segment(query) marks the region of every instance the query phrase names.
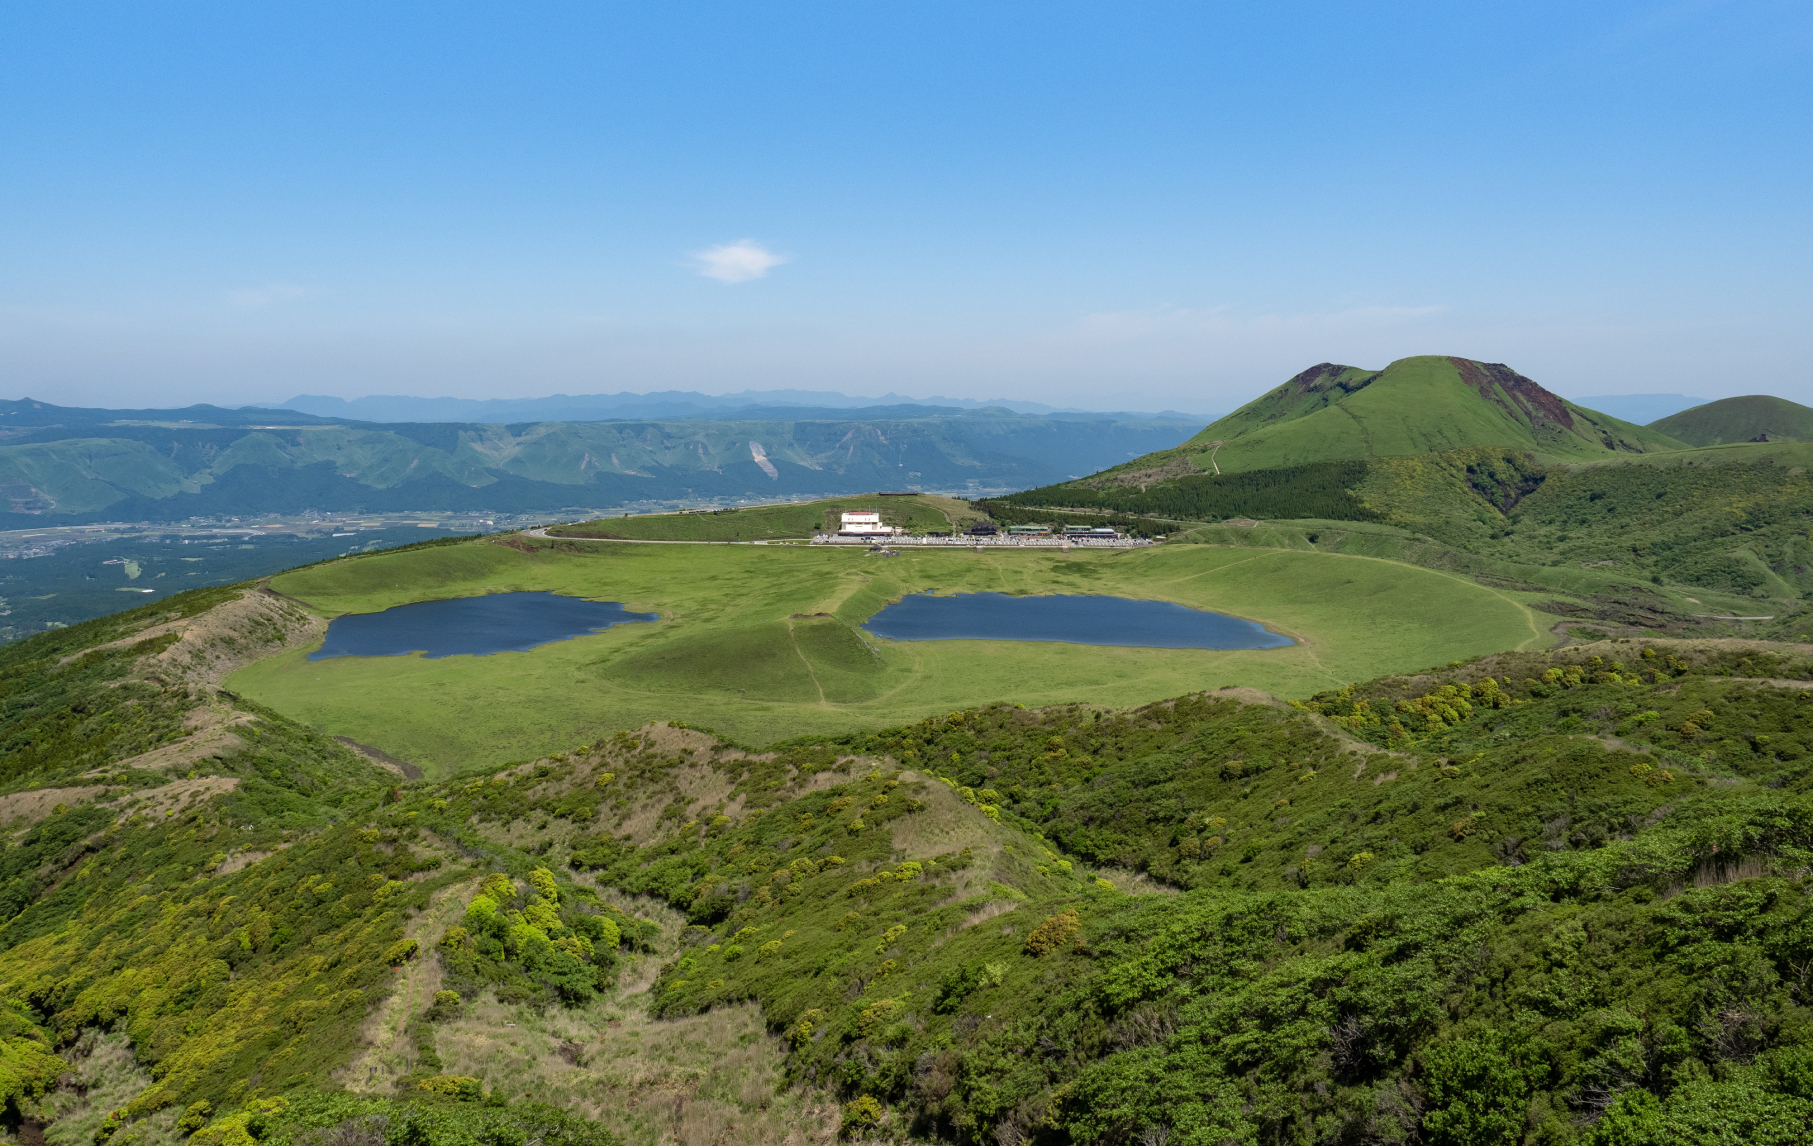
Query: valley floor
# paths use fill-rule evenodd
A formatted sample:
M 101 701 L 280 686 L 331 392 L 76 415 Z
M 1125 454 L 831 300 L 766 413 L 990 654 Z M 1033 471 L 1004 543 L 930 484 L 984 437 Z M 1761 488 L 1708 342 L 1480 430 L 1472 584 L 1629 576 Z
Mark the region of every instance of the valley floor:
M 881 561 L 857 552 L 791 547 L 675 547 L 527 541 L 511 546 L 484 541 L 326 565 L 274 578 L 271 587 L 325 616 L 375 611 L 416 600 L 516 590 L 551 590 L 659 612 L 664 620 L 512 653 L 478 657 L 309 659 L 301 647 L 236 673 L 231 688 L 320 728 L 420 765 L 432 775 L 530 757 L 651 721 L 678 718 L 747 744 L 897 722 L 997 698 L 1035 706 L 1073 701 L 1126 705 L 1195 689 L 1239 685 L 1290 697 L 1393 671 L 1407 671 L 1505 649 L 1545 647 L 1555 618 L 1540 616 L 1519 594 L 1484 587 L 1457 575 L 1364 556 L 1174 544 L 1124 552 L 908 551 Z M 1297 642 L 1286 648 L 1227 652 L 975 641 L 893 642 L 867 635 L 860 625 L 906 592 L 1103 593 L 1164 600 L 1257 620 Z

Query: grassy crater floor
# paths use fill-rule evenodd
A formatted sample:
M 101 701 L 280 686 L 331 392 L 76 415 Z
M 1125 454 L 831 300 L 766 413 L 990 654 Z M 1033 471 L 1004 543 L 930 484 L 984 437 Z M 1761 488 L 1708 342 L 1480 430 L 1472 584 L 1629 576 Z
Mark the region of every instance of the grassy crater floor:
M 1511 597 L 1454 575 L 1370 557 L 1178 544 L 1134 551 L 908 551 L 893 559 L 827 548 L 662 546 L 570 542 L 522 547 L 480 542 L 340 561 L 279 576 L 270 585 L 329 617 L 424 600 L 520 590 L 552 591 L 658 611 L 663 619 L 518 652 L 485 656 L 349 658 L 310 662 L 299 648 L 254 664 L 230 677 L 228 687 L 279 711 L 418 764 L 432 776 L 528 758 L 654 720 L 680 720 L 750 744 L 904 722 L 1001 698 L 1030 706 L 1077 702 L 1120 706 L 1231 684 L 1297 697 L 1350 682 L 1510 649 L 1544 647 L 1548 621 Z M 891 642 L 861 632 L 863 621 L 904 594 L 920 591 L 1103 594 L 1172 601 L 1258 620 L 1298 642 L 1286 648 L 1226 652 L 985 641 Z

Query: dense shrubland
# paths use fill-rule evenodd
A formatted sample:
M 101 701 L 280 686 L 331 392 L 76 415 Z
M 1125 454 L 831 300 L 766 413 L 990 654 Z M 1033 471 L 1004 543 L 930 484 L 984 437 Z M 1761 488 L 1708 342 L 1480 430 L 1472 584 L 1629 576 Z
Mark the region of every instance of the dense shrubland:
M 690 915 L 694 928 L 657 988 L 669 1014 L 752 997 L 793 1048 L 794 1076 L 842 1091 L 852 1120 L 960 1139 L 1115 1141 L 1166 1136 L 1182 1141 L 1656 1142 L 1737 1127 L 1733 1141 L 1802 1141 L 1813 1121 L 1806 968 L 1813 967 L 1813 918 L 1802 885 L 1813 850 L 1813 813 L 1799 741 L 1809 694 L 1732 679 L 1807 676 L 1805 662 L 1752 647 L 1623 644 L 1494 659 L 1362 686 L 1349 694 L 1442 699 L 1457 717 L 1382 752 L 1317 716 L 1202 695 L 1126 713 L 994 707 L 784 752 L 801 768 L 850 766 L 849 779 L 733 817 L 674 820 L 660 838 L 639 844 L 603 832 L 572 852 L 572 864 L 620 886 L 660 896 Z M 956 813 L 990 826 L 992 845 L 926 855 L 912 826 Z M 1194 891 L 1131 898 L 1097 881 L 1091 862 L 1131 867 Z M 1667 730 L 1630 752 L 1617 731 Z

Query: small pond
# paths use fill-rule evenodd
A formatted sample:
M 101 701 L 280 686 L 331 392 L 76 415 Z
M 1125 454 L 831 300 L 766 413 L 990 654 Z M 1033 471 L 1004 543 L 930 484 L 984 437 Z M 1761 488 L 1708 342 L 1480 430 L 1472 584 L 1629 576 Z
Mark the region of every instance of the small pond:
M 512 592 L 465 598 L 419 602 L 395 607 L 377 613 L 344 615 L 331 621 L 323 648 L 309 655 L 311 661 L 346 656 L 398 656 L 421 652 L 430 658 L 524 650 L 602 630 L 618 624 L 657 621 L 659 613 L 629 613 L 621 603 L 592 601 L 545 592 Z
M 1228 650 L 1273 648 L 1294 644 L 1289 638 L 1270 632 L 1256 622 L 1167 602 L 1104 596 L 1067 595 L 1012 596 L 996 592 L 947 596 L 911 595 L 875 614 L 863 627 L 878 636 L 901 641 L 972 639 L 1058 642 L 1097 645 Z

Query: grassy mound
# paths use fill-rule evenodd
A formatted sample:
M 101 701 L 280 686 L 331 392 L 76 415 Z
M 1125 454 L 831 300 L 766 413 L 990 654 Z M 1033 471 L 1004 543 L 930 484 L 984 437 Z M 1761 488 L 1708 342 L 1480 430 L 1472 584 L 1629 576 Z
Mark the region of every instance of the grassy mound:
M 1694 446 L 1706 446 L 1750 442 L 1802 441 L 1813 439 L 1813 408 L 1773 396 L 1752 395 L 1715 401 L 1669 416 L 1651 424 L 1649 428 Z

